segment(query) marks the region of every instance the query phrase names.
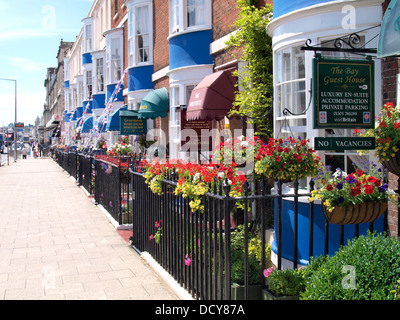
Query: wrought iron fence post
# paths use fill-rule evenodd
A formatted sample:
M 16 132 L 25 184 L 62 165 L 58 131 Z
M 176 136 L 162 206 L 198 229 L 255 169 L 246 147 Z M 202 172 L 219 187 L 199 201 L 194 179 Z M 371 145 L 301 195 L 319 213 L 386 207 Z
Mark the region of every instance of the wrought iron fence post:
M 229 203 L 230 197 L 229 195 L 230 187 L 226 178 L 223 187 L 225 195 L 224 200 L 224 217 L 225 223 L 224 221 L 225 245 L 225 300 L 231 300 L 231 248 L 230 225 L 230 216 Z

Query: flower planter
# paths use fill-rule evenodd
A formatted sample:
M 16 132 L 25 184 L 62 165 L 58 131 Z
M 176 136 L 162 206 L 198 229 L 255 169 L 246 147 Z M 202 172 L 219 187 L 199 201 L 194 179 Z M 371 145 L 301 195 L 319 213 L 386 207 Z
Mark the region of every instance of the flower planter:
M 299 300 L 299 295 L 285 296 L 275 296 L 273 293 L 266 289 L 263 289 L 262 292 L 262 296 L 263 300 Z
M 396 152 L 394 157 L 387 161 L 382 161 L 382 166 L 388 170 L 390 172 L 396 175 L 396 176 L 400 176 L 400 151 Z
M 377 202 L 367 202 L 362 204 L 342 207 L 335 207 L 333 211 L 329 212 L 323 205 L 323 213 L 329 223 L 343 225 L 348 224 L 352 224 L 369 223 L 375 221 L 388 207 L 387 203 Z
M 245 292 L 245 286 L 234 283 L 231 286 L 231 300 L 244 300 Z M 248 288 L 248 300 L 261 300 L 262 298 L 262 286 L 260 285 L 249 285 Z

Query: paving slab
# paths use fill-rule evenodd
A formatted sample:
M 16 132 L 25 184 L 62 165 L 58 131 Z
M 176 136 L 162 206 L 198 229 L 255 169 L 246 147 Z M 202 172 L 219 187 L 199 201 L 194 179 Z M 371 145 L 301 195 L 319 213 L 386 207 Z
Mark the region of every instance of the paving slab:
M 118 232 L 97 206 L 93 204 L 84 192 L 65 171 L 49 158 L 28 159 L 0 167 L 0 300 L 124 300 L 128 299 L 143 300 L 180 300 L 170 286 L 142 257 L 137 254 Z

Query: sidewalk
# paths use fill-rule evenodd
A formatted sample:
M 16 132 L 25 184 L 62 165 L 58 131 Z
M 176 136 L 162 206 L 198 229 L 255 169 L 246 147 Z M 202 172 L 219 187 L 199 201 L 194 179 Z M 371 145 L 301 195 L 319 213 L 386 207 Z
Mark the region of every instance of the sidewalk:
M 35 159 L 29 158 L 0 168 L 0 300 L 49 299 L 75 300 L 92 299 L 174 300 L 178 298 L 167 284 L 161 278 L 130 246 L 117 232 L 103 214 L 65 172 L 51 159 Z

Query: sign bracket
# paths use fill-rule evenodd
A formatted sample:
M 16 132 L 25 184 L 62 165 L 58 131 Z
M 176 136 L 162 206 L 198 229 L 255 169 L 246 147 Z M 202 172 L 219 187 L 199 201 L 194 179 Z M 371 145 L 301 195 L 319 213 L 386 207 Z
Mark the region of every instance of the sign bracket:
M 312 41 L 310 38 L 305 41 L 305 46 L 301 46 L 301 50 L 305 50 L 317 52 L 317 51 L 339 52 L 344 52 L 356 54 L 377 54 L 377 48 L 365 48 L 365 46 L 375 38 L 379 36 L 379 33 L 369 41 L 363 45 L 361 45 L 361 36 L 358 34 L 371 29 L 381 27 L 380 23 L 379 25 L 371 27 L 339 37 L 335 39 L 330 40 L 319 43 L 320 44 L 311 45 Z M 333 47 L 322 46 L 333 42 Z M 349 48 L 345 48 L 346 45 Z

